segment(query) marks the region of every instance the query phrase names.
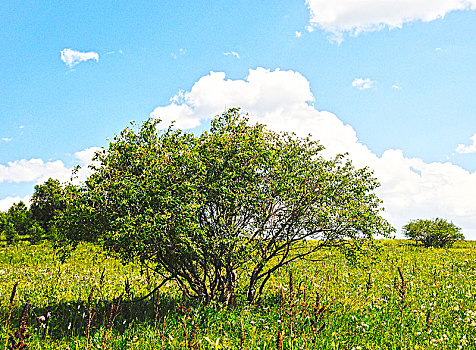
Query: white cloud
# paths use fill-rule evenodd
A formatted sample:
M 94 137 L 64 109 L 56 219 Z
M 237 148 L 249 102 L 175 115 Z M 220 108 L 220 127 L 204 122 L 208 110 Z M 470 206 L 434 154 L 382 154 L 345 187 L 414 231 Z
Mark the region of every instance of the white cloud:
M 361 78 L 357 78 L 352 82 L 352 86 L 357 88 L 360 90 L 369 89 L 373 87 L 375 83 L 375 81 L 373 81 L 368 78 L 363 79 Z
M 442 18 L 451 11 L 460 10 L 476 9 L 476 0 L 394 0 L 390 1 L 374 0 L 306 0 L 310 13 L 310 24 L 331 34 L 331 38 L 339 42 L 343 40 L 343 34 L 347 32 L 353 35 L 357 35 L 362 32 L 379 30 L 385 27 L 391 28 L 400 28 L 405 23 L 421 20 L 427 22 Z
M 3 199 L 0 199 L 0 211 L 4 212 L 8 211 L 8 210 L 12 205 L 21 201 L 28 205 L 30 204 L 31 195 L 28 195 L 24 197 L 23 198 L 18 196 L 12 197 L 7 197 Z
M 41 159 L 33 159 L 27 160 L 23 159 L 9 162 L 5 165 L 0 164 L 0 185 L 2 182 L 19 183 L 24 183 L 33 182 L 35 185 L 43 183 L 50 177 L 64 182 L 70 180 L 72 176 L 72 172 L 73 168 L 67 168 L 61 160 L 45 162 Z M 77 184 L 85 180 L 91 173 L 89 165 L 93 164 L 92 159 L 96 151 L 101 149 L 97 147 L 93 147 L 74 153 L 74 161 L 78 163 L 81 167 L 72 182 Z M 0 199 L 0 211 L 6 211 L 15 203 L 22 201 L 29 206 L 31 195 L 28 195 L 22 198 L 18 196 L 10 196 Z
M 302 32 L 298 31 L 295 32 L 295 37 L 297 37 L 298 38 L 302 36 Z
M 13 183 L 18 183 L 33 182 L 37 184 L 45 181 L 51 177 L 65 182 L 71 178 L 73 168 L 66 167 L 61 160 L 51 161 L 46 162 L 41 159 L 22 159 L 9 162 L 5 165 L 0 164 L 0 183 L 6 182 Z M 92 147 L 74 154 L 75 161 L 82 167 L 77 176 L 79 180 L 84 180 L 89 174 L 88 165 L 92 164 L 92 157 L 95 151 L 100 149 L 96 147 Z
M 73 168 L 67 168 L 61 160 L 44 162 L 42 159 L 31 159 L 29 160 L 23 159 L 9 162 L 5 165 L 0 164 L 0 184 L 4 182 L 11 183 L 30 183 L 39 184 L 43 183 L 50 177 L 64 182 L 71 180 Z M 74 162 L 78 163 L 81 167 L 72 182 L 77 184 L 85 180 L 91 173 L 89 166 L 93 164 L 92 159 L 96 151 L 101 149 L 97 147 L 93 147 L 74 153 Z M 15 196 L 9 196 L 0 199 L 0 211 L 6 211 L 15 203 L 22 201 L 29 206 L 31 195 L 27 195 L 23 197 Z
M 12 141 L 13 139 L 14 138 L 10 138 L 4 137 L 0 139 L 1 141 L 7 143 Z
M 240 57 L 239 53 L 235 51 L 232 51 L 228 52 L 224 52 L 223 55 L 227 56 L 231 56 L 235 57 L 239 59 Z
M 394 85 L 393 83 L 392 88 L 398 90 L 402 88 L 398 85 L 396 84 L 395 83 Z
M 61 60 L 70 68 L 71 68 L 80 63 L 83 62 L 90 60 L 94 60 L 98 63 L 99 57 L 98 53 L 92 51 L 90 52 L 82 52 L 66 48 L 61 51 Z
M 55 176 L 59 178 L 64 179 L 68 177 L 70 173 L 70 169 L 66 168 L 63 162 L 59 160 L 55 161 L 45 162 L 41 159 L 31 159 L 29 160 L 23 159 L 10 162 L 5 165 L 0 164 L 0 183 L 5 182 L 21 183 L 22 182 L 31 182 L 35 181 L 40 182 L 44 179 L 45 180 L 49 177 Z
M 188 92 L 182 92 L 173 97 L 169 105 L 156 108 L 151 115 L 162 119 L 162 126 L 166 127 L 174 119 L 178 128 L 192 128 L 231 107 L 240 106 L 243 112 L 248 112 L 253 121 L 261 122 L 276 130 L 293 131 L 302 137 L 310 133 L 326 147 L 324 155 L 330 156 L 339 153 L 349 152 L 354 164 L 359 167 L 368 166 L 375 169 L 375 173 L 382 185 L 378 192 L 384 203 L 386 210 L 385 215 L 394 226 L 400 227 L 411 219 L 442 217 L 450 220 L 462 227 L 466 236 L 476 239 L 476 207 L 473 202 L 476 197 L 476 173 L 471 173 L 451 163 L 426 163 L 417 158 L 407 158 L 401 150 L 388 150 L 379 157 L 359 141 L 355 131 L 350 125 L 346 125 L 333 113 L 317 110 L 313 105 L 314 99 L 308 80 L 297 72 L 258 68 L 250 71 L 245 80 L 226 79 L 225 73 L 213 72 L 199 79 Z
M 97 166 L 100 164 L 96 161 L 92 160 L 96 152 L 100 151 L 102 149 L 98 147 L 90 147 L 90 148 L 77 152 L 74 155 L 75 158 L 79 163 L 81 167 L 76 174 L 76 182 L 85 180 L 92 174 L 92 170 L 90 168 L 91 165 L 95 165 Z
M 79 151 L 74 154 L 75 158 L 79 161 L 81 166 L 87 166 L 91 164 L 92 164 L 92 159 L 97 151 L 101 150 L 101 148 L 99 147 L 90 147 L 90 148 L 80 151 Z
M 472 144 L 470 145 L 459 144 L 456 149 L 456 152 L 462 154 L 476 153 L 476 134 L 474 134 L 470 139 L 472 142 Z
M 187 129 L 199 126 L 202 120 L 209 119 L 222 112 L 228 107 L 240 106 L 247 111 L 255 111 L 260 114 L 267 113 L 276 107 L 276 101 L 281 101 L 278 105 L 287 108 L 296 104 L 300 104 L 303 94 L 308 101 L 313 99 L 308 82 L 303 76 L 296 72 L 275 70 L 274 72 L 261 68 L 250 70 L 246 80 L 226 80 L 224 72 L 212 72 L 195 83 L 190 92 L 181 91 L 171 99 L 171 105 L 157 107 L 150 116 L 163 120 L 161 124 L 165 127 L 175 120 L 175 127 Z M 280 90 L 275 88 L 276 84 L 281 84 Z M 269 93 L 270 88 L 274 95 Z

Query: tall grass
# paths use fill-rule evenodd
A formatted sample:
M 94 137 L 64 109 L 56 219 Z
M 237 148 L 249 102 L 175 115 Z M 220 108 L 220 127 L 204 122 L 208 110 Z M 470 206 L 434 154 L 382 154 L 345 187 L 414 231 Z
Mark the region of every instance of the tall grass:
M 171 281 L 146 298 L 137 302 L 128 302 L 148 294 L 159 282 L 151 275 L 141 274 L 139 267 L 132 265 L 123 266 L 116 260 L 105 256 L 97 246 L 83 244 L 64 265 L 58 262 L 49 244 L 33 246 L 25 244 L 0 248 L 0 347 L 16 349 L 22 344 L 31 349 L 307 349 L 476 349 L 476 242 L 460 242 L 450 249 L 427 249 L 413 246 L 408 241 L 379 241 L 382 249 L 378 256 L 363 257 L 358 264 L 349 264 L 343 256 L 334 251 L 319 252 L 320 263 L 303 261 L 280 271 L 271 281 L 260 304 L 251 306 L 238 296 L 233 304 L 226 308 L 216 304 L 203 307 L 183 298 L 181 293 Z

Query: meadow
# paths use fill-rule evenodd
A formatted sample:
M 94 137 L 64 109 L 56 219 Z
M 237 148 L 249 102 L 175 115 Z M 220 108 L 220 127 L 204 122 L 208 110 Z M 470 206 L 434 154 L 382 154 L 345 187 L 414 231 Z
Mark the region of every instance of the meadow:
M 227 307 L 213 303 L 207 306 L 196 305 L 193 301 L 185 299 L 174 283 L 163 285 L 157 292 L 147 295 L 160 281 L 131 264 L 125 266 L 115 259 L 106 256 L 98 246 L 83 244 L 63 264 L 59 261 L 49 243 L 29 246 L 26 242 L 0 248 L 0 348 L 20 348 L 25 344 L 30 349 L 357 349 L 476 349 L 476 242 L 466 241 L 457 242 L 451 249 L 430 249 L 414 246 L 412 242 L 401 240 L 377 241 L 380 253 L 361 257 L 357 263 L 350 263 L 337 251 L 321 251 L 314 258 L 320 261 L 301 261 L 279 271 L 270 282 L 261 303 L 250 305 L 238 294 L 233 303 Z

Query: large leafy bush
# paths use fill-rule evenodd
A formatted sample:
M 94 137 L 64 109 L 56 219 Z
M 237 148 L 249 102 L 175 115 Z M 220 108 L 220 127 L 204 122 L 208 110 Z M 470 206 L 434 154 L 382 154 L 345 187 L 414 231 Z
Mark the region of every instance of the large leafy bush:
M 178 283 L 186 294 L 197 297 L 205 303 L 215 299 L 227 303 L 235 292 L 239 273 L 248 278 L 246 294 L 250 302 L 260 296 L 266 283 L 274 271 L 325 247 L 341 247 L 351 252 L 359 248 L 359 244 L 376 233 L 386 234 L 394 230 L 380 215 L 380 201 L 372 191 L 379 185 L 369 169 L 356 169 L 342 155 L 328 161 L 319 155 L 323 147 L 310 139 L 275 133 L 258 124 L 253 125 L 235 108 L 212 120 L 211 129 L 198 136 L 170 129 L 161 132 L 157 131 L 157 121 L 148 120 L 136 130 L 127 127 L 96 157 L 99 164 L 82 188 L 71 187 L 66 194 L 69 200 L 56 225 L 63 247 L 73 247 L 81 241 L 100 242 L 106 250 L 119 256 L 126 262 L 134 261 Z

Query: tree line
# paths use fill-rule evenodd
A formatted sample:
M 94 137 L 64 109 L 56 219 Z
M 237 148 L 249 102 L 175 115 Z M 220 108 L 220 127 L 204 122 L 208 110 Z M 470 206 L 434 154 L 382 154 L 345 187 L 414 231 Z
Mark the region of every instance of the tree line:
M 45 239 L 55 240 L 57 236 L 55 226 L 56 215 L 66 208 L 66 192 L 75 186 L 71 184 L 61 184 L 59 180 L 49 178 L 47 181 L 34 187 L 34 192 L 31 198 L 29 208 L 25 203 L 21 201 L 12 205 L 6 212 L 0 212 L 0 232 L 8 244 L 12 244 L 20 240 L 26 240 L 33 244 Z

